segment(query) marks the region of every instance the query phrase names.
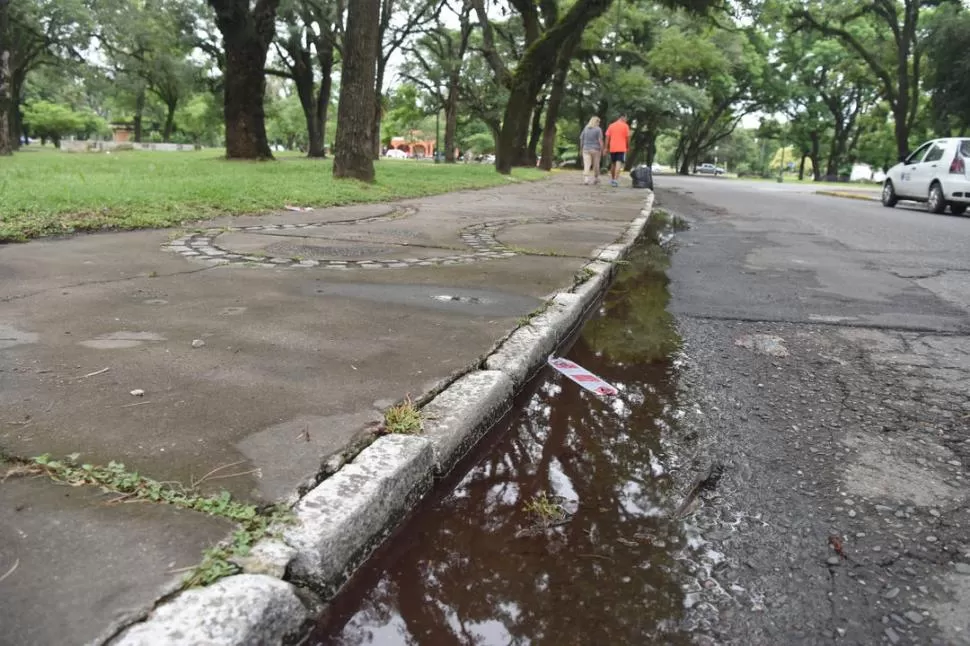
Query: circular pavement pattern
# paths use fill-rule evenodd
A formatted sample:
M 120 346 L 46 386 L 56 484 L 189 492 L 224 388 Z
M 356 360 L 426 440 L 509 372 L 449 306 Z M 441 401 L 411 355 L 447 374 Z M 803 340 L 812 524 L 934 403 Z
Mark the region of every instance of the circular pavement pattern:
M 220 247 L 216 241 L 219 236 L 226 233 L 256 233 L 268 231 L 288 231 L 360 224 L 403 219 L 417 213 L 417 209 L 411 208 L 396 209 L 391 213 L 354 220 L 292 224 L 272 224 L 235 227 L 214 228 L 192 233 L 169 242 L 162 247 L 189 259 L 216 265 L 235 264 L 254 267 L 279 268 L 284 267 L 307 268 L 325 268 L 341 270 L 360 268 L 402 268 L 418 266 L 455 265 L 513 257 L 520 254 L 498 241 L 495 237 L 500 230 L 517 225 L 551 223 L 569 220 L 587 219 L 587 216 L 576 215 L 563 208 L 553 208 L 554 216 L 542 218 L 504 219 L 471 225 L 460 230 L 460 238 L 473 251 L 450 255 L 388 260 L 376 258 L 348 259 L 305 259 L 298 256 L 286 257 L 253 252 L 243 253 Z

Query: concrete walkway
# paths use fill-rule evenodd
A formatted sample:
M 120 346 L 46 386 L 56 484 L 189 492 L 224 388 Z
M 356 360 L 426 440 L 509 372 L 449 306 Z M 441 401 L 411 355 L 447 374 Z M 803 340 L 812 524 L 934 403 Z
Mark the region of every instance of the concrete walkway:
M 224 489 L 245 503 L 291 503 L 371 439 L 385 408 L 408 395 L 418 398 L 472 366 L 553 291 L 568 285 L 595 250 L 615 241 L 638 214 L 645 196 L 638 190 L 578 186 L 579 175 L 563 174 L 546 181 L 406 202 L 219 220 L 191 230 L 101 234 L 0 247 L 0 457 L 13 472 L 0 486 L 0 645 L 101 643 L 152 608 L 157 599 L 181 586 L 185 570 L 199 563 L 203 551 L 226 537 L 234 525 L 224 518 L 104 493 L 94 486 L 69 487 L 23 468 L 33 456 L 79 454 L 76 464 L 108 465 L 112 460 L 155 480 L 212 494 Z

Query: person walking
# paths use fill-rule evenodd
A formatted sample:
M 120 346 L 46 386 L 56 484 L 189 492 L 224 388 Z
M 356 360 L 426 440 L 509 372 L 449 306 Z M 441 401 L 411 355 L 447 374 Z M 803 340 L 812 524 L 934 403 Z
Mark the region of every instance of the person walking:
M 583 179 L 585 184 L 599 184 L 599 179 L 601 159 L 604 146 L 604 138 L 599 117 L 593 116 L 580 134 L 580 146 L 584 167 Z
M 606 148 L 610 155 L 610 164 L 611 184 L 614 188 L 618 186 L 618 178 L 627 153 L 629 145 L 630 129 L 627 122 L 627 115 L 621 114 L 617 120 L 610 124 L 606 132 Z

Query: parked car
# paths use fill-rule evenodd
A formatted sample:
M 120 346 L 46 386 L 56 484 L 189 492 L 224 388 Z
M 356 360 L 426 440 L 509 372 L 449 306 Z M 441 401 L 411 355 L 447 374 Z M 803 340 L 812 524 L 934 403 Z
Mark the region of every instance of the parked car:
M 943 213 L 948 205 L 952 214 L 963 214 L 970 205 L 970 138 L 943 138 L 927 142 L 888 171 L 882 190 L 882 204 L 887 207 L 893 207 L 901 200 L 925 202 L 929 211 L 935 213 Z
M 696 167 L 696 173 L 701 174 L 711 174 L 716 176 L 721 175 L 725 173 L 725 169 L 710 163 L 705 163 Z
M 395 159 L 408 159 L 408 154 L 404 151 L 397 149 L 391 148 L 385 153 L 385 157 Z

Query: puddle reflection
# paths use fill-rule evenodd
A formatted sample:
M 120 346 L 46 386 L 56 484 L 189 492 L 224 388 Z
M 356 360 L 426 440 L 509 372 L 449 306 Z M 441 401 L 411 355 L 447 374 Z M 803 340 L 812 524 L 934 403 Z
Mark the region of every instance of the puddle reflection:
M 452 489 L 425 504 L 402 531 L 362 570 L 335 600 L 309 643 L 346 645 L 445 644 L 686 644 L 689 640 L 675 630 L 684 603 L 673 553 L 684 541 L 678 525 L 668 519 L 668 458 L 661 438 L 677 422 L 676 375 L 668 358 L 678 343 L 666 310 L 665 253 L 649 244 L 639 249 L 622 272 L 595 319 L 591 320 L 567 356 L 621 389 L 623 397 L 606 403 L 549 370 L 491 444 Z M 563 522 L 541 529 L 524 505 L 542 494 L 559 498 L 568 514 Z

